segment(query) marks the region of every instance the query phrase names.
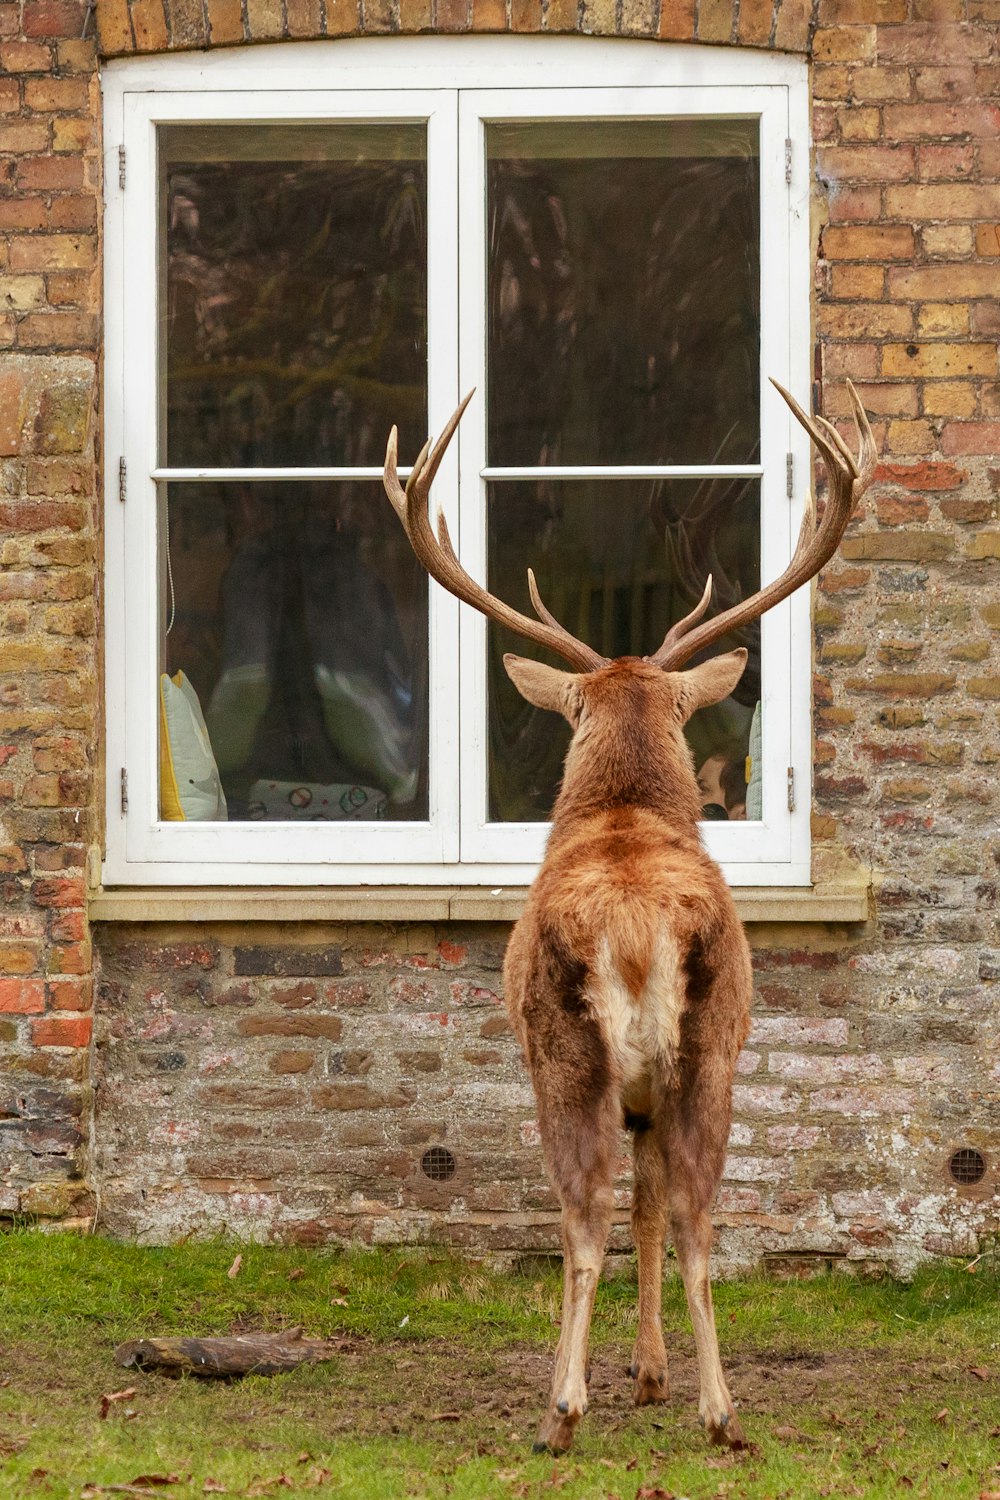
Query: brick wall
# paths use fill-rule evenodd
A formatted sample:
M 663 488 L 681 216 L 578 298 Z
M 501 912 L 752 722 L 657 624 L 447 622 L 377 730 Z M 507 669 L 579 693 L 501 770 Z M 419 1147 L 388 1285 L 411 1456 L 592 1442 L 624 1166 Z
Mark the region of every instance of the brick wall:
M 814 866 L 819 879 L 870 868 L 878 897 L 868 926 L 754 928 L 758 1013 L 737 1089 L 737 1116 L 719 1215 L 725 1260 L 744 1265 L 764 1251 L 816 1250 L 907 1265 L 926 1253 L 963 1252 L 998 1223 L 1000 1064 L 997 1043 L 1000 706 L 1000 398 L 997 345 L 1000 274 L 1000 72 L 997 0 L 660 0 L 362 0 L 97 0 L 97 21 L 106 54 L 392 30 L 577 31 L 807 50 L 813 59 L 816 378 L 827 410 L 843 415 L 842 376 L 852 375 L 876 421 L 884 465 L 816 599 Z M 155 1240 L 195 1225 L 303 1237 L 439 1237 L 496 1247 L 551 1244 L 554 1230 L 523 1077 L 495 998 L 501 929 L 120 926 L 96 928 L 99 973 L 96 1140 L 91 1162 L 109 1227 Z M 85 1131 L 90 987 L 82 867 L 96 827 L 97 704 L 94 627 L 96 214 L 99 202 L 95 77 L 82 11 L 62 0 L 0 1 L 0 283 L 5 309 L 0 394 L 4 522 L 0 574 L 4 658 L 0 680 L 0 840 L 4 887 L 0 1004 L 0 1207 L 74 1211 Z M 961 1144 L 981 1149 L 991 1169 L 979 1188 L 959 1191 L 947 1175 L 947 1158 Z M 455 1152 L 456 1176 L 435 1185 L 419 1169 L 422 1151 L 438 1143 Z
M 542 1168 L 533 1098 L 498 995 L 505 926 L 389 927 L 368 924 L 334 928 L 121 926 L 101 929 L 95 1169 L 102 1185 L 102 1222 L 113 1232 L 161 1242 L 194 1231 L 291 1240 L 432 1241 L 495 1251 L 558 1248 L 558 1214 Z M 717 1213 L 721 1261 L 728 1269 L 752 1265 L 764 1254 L 815 1252 L 908 1266 L 929 1252 L 969 1250 L 990 1218 L 993 1183 L 959 1193 L 944 1167 L 954 1147 L 968 1142 L 994 1154 L 1000 1145 L 996 1111 L 970 1112 L 969 1086 L 991 1066 L 987 990 L 961 989 L 959 950 L 941 945 L 923 950 L 921 979 L 908 974 L 904 950 L 887 958 L 883 931 L 869 928 L 753 928 L 758 1008 L 737 1081 L 730 1153 Z M 456 1170 L 449 1180 L 431 1180 L 422 1169 L 423 1154 L 436 1146 L 452 1152 Z M 615 1246 L 627 1244 L 628 1160 L 623 1136 Z
M 69 1215 L 89 1209 L 83 1185 L 92 986 L 84 875 L 88 848 L 94 838 L 98 731 L 97 558 L 99 527 L 96 497 L 100 159 L 98 85 L 94 42 L 83 37 L 85 10 L 73 0 L 3 0 L 0 11 L 0 1211 Z

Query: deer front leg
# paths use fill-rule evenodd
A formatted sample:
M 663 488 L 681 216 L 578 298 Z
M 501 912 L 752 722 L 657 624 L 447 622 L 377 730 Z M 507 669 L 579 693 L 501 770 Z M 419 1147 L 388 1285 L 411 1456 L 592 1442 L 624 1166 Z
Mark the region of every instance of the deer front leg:
M 662 1330 L 662 1286 L 663 1250 L 667 1219 L 667 1181 L 662 1147 L 653 1130 L 644 1124 L 636 1130 L 633 1143 L 634 1178 L 632 1229 L 638 1260 L 638 1328 L 630 1372 L 634 1381 L 633 1396 L 637 1407 L 669 1400 L 668 1365 Z
M 587 1201 L 564 1203 L 562 1219 L 565 1264 L 562 1330 L 557 1350 L 549 1407 L 541 1424 L 534 1447 L 536 1451 L 564 1452 L 570 1447 L 577 1426 L 588 1407 L 587 1380 L 587 1358 L 590 1327 L 596 1290 L 611 1222 L 613 1201 L 610 1184 L 595 1185 Z

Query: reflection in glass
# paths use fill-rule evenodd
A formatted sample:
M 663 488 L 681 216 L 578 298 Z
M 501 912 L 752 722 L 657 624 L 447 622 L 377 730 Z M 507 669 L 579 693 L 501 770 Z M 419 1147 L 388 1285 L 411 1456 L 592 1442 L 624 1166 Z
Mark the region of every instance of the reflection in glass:
M 715 579 L 713 614 L 756 591 L 759 583 L 759 481 L 737 480 L 493 482 L 488 488 L 489 590 L 528 615 L 533 613 L 527 592 L 526 567 L 533 567 L 543 600 L 562 625 L 606 656 L 645 655 L 657 649 L 668 628 L 696 604 L 709 571 Z M 569 739 L 569 729 L 557 715 L 527 705 L 508 678 L 502 663 L 503 652 L 526 653 L 523 641 L 491 623 L 488 642 L 489 814 L 491 821 L 543 821 L 549 817 Z M 709 818 L 743 819 L 748 805 L 747 764 L 752 725 L 761 694 L 760 632 L 757 624 L 714 645 L 708 655 L 745 645 L 750 653 L 746 671 L 732 698 L 699 712 L 688 722 L 687 733 Z M 564 670 L 561 659 L 538 653 Z
M 426 435 L 427 279 L 425 127 L 421 124 L 351 123 L 347 124 L 162 127 L 159 133 L 161 193 L 161 349 L 165 351 L 165 461 L 172 466 L 367 466 L 381 463 L 388 428 L 397 422 L 402 452 L 416 452 Z
M 487 126 L 489 463 L 494 466 L 754 462 L 758 454 L 759 358 L 759 208 L 757 122 L 748 120 L 627 121 L 498 123 Z
M 171 485 L 160 512 L 163 641 L 161 670 L 173 679 L 181 671 L 200 700 L 211 749 L 221 777 L 230 820 L 424 820 L 428 817 L 427 782 L 428 633 L 426 575 L 415 560 L 401 527 L 391 523 L 380 482 Z M 161 777 L 161 815 L 169 813 Z

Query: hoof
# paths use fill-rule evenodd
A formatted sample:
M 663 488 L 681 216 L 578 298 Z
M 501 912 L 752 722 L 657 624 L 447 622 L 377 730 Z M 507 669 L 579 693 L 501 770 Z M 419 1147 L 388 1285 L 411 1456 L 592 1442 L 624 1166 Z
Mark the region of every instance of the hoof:
M 635 1366 L 633 1397 L 636 1408 L 653 1404 L 663 1404 L 669 1401 L 669 1384 L 667 1369 L 651 1370 Z
M 746 1441 L 738 1418 L 734 1412 L 723 1412 L 716 1421 L 699 1418 L 706 1430 L 710 1440 L 714 1445 L 727 1447 L 734 1450 L 746 1448 Z
M 560 1401 L 555 1408 L 550 1408 L 543 1419 L 533 1446 L 533 1452 L 547 1452 L 557 1456 L 570 1450 L 581 1413 L 570 1414 L 568 1401 Z

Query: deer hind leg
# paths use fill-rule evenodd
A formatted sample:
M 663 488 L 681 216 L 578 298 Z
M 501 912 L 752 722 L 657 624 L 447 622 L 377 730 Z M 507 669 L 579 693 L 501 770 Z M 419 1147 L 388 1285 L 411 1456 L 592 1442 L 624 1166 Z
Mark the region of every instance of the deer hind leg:
M 724 1145 L 713 1139 L 699 1139 L 699 1135 L 712 1136 L 718 1133 L 719 1114 L 713 1114 L 709 1101 L 704 1101 L 704 1115 L 700 1107 L 687 1114 L 688 1124 L 683 1133 L 675 1131 L 668 1156 L 670 1214 L 674 1245 L 685 1289 L 696 1345 L 700 1382 L 699 1418 L 712 1442 L 741 1449 L 745 1441 L 723 1373 L 719 1353 L 709 1274 L 709 1259 L 712 1236 L 710 1209 L 721 1175 Z M 721 1117 L 728 1123 L 729 1110 L 724 1109 Z M 701 1130 L 692 1121 L 701 1119 L 704 1123 Z
M 634 1179 L 632 1218 L 632 1231 L 638 1259 L 638 1328 L 630 1373 L 634 1381 L 633 1395 L 636 1407 L 665 1401 L 669 1398 L 668 1367 L 662 1329 L 662 1294 L 663 1250 L 667 1221 L 667 1179 L 661 1142 L 645 1120 L 636 1121 L 633 1143 Z
M 562 1322 L 549 1403 L 534 1446 L 537 1451 L 565 1452 L 570 1446 L 577 1426 L 588 1407 L 587 1378 L 588 1345 L 593 1306 L 613 1212 L 612 1165 L 618 1120 L 610 1095 L 595 1101 L 592 1112 L 561 1112 L 557 1125 L 546 1124 L 546 1111 L 540 1109 L 540 1123 L 550 1169 L 562 1206 L 562 1232 L 564 1252 L 564 1294 Z

